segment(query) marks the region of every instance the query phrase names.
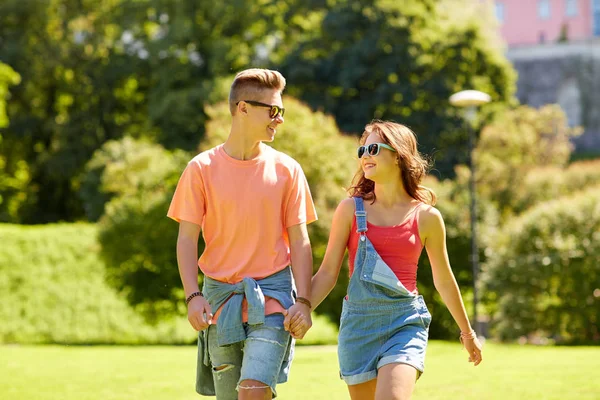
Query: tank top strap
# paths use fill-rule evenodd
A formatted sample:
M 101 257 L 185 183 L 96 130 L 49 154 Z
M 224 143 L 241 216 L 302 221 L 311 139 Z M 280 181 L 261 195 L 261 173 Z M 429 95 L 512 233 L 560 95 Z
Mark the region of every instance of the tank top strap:
M 419 202 L 414 208 L 411 212 L 412 213 L 410 226 L 411 225 L 413 227 L 417 225 L 418 221 L 417 222 L 418 209 L 424 204 L 423 202 Z
M 364 206 L 363 199 L 360 197 L 353 197 L 355 205 L 355 213 L 357 229 L 358 233 L 366 232 L 368 228 L 367 227 L 367 215 Z

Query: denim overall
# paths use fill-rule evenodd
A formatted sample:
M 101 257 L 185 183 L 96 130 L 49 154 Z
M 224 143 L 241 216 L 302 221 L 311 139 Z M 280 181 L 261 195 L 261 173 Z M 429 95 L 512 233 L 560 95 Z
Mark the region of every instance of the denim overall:
M 350 280 L 347 294 L 343 304 L 340 328 L 338 350 L 341 378 L 349 385 L 360 384 L 376 378 L 378 369 L 387 364 L 400 363 L 413 366 L 420 376 L 424 369 L 424 362 L 431 316 L 421 296 L 407 290 L 387 264 L 382 259 L 367 236 L 367 217 L 362 198 L 355 197 L 355 213 L 359 236 L 359 240 L 353 273 Z

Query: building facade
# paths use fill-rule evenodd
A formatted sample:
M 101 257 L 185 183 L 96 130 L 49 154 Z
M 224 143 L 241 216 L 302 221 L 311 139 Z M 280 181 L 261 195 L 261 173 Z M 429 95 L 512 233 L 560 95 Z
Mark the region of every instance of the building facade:
M 495 13 L 500 25 L 501 35 L 510 47 L 547 43 L 551 43 L 559 41 L 576 41 L 589 39 L 595 37 L 600 37 L 600 0 L 494 0 Z

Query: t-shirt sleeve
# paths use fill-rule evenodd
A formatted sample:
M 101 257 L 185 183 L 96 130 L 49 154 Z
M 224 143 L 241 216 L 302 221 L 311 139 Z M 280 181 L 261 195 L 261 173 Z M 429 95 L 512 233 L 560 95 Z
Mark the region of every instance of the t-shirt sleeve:
M 200 165 L 194 161 L 190 161 L 181 176 L 174 194 L 168 211 L 167 216 L 178 222 L 182 220 L 194 223 L 202 226 L 206 208 L 206 199 Z
M 301 167 L 297 165 L 293 172 L 293 178 L 289 190 L 288 198 L 285 211 L 285 227 L 288 228 L 291 226 L 303 223 L 308 224 L 317 220 L 317 215 L 308 183 Z

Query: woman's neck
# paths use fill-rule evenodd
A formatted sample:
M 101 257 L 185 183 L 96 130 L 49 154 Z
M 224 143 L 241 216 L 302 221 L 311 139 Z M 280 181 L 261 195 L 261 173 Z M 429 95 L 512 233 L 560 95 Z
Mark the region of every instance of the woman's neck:
M 376 183 L 374 189 L 376 200 L 382 207 L 389 208 L 402 203 L 409 203 L 414 200 L 406 191 L 401 181 L 395 181 L 388 183 Z

